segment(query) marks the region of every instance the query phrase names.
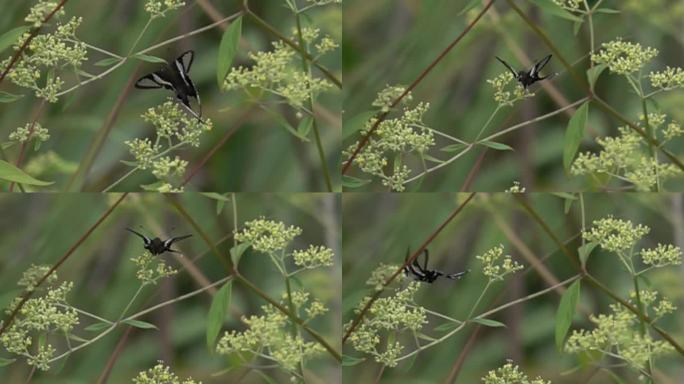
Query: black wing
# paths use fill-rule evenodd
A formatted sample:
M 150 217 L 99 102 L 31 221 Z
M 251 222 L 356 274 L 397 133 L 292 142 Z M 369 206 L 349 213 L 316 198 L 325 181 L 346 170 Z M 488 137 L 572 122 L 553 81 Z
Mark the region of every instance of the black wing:
M 142 77 L 135 83 L 135 87 L 139 89 L 152 89 L 165 88 L 170 90 L 174 90 L 175 88 L 172 82 L 172 80 L 165 71 L 161 70 L 149 74 Z
M 497 60 L 498 60 L 509 69 L 512 74 L 517 78 L 518 75 L 516 71 L 505 61 L 497 56 L 495 56 Z
M 175 237 L 168 239 L 163 242 L 164 248 L 166 248 L 168 249 L 173 243 L 187 238 L 192 237 L 192 234 L 188 234 L 190 235 L 178 236 L 180 237 Z
M 194 51 L 190 50 L 181 54 L 175 61 L 176 63 L 180 64 L 180 67 L 186 74 L 189 73 L 194 59 Z
M 469 272 L 470 271 L 464 271 L 458 273 L 444 275 L 448 278 L 451 279 L 459 279 L 463 276 Z
M 149 238 L 130 228 L 126 228 L 128 231 L 133 233 L 143 239 L 143 240 L 145 244 L 148 244 L 152 241 Z
M 422 269 L 423 271 L 427 271 L 428 269 L 429 252 L 428 249 L 424 249 L 424 253 L 423 251 L 424 257 L 424 266 Z
M 538 77 L 539 72 L 540 72 L 549 61 L 553 55 L 549 55 L 535 63 L 530 72 L 530 76 L 533 77 Z

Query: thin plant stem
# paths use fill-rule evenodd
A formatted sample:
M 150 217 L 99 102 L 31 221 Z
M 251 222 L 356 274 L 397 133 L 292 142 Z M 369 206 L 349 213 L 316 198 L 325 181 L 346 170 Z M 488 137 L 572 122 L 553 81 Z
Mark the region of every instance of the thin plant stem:
M 478 307 L 492 283 L 492 282 L 493 281 L 489 280 L 488 281 L 481 293 L 473 305 L 467 317 L 468 320 L 471 320 L 474 313 Z
M 108 193 L 112 189 L 129 177 L 136 172 L 139 169 L 138 165 L 130 170 L 125 174 L 121 177 L 105 188 L 102 192 L 103 193 Z
M 118 321 L 120 322 L 122 318 L 123 318 L 142 291 L 146 285 L 146 284 L 142 283 L 139 287 L 120 315 Z
M 133 51 L 142 38 L 145 33 L 151 24 L 154 18 L 155 17 L 150 17 L 147 21 L 141 32 L 138 35 L 136 39 L 129 50 L 126 56 L 130 56 Z
M 482 127 L 476 137 L 474 141 L 474 142 L 478 142 L 478 140 L 484 132 L 486 129 L 491 123 L 496 115 L 502 107 L 501 105 L 498 105 L 489 117 L 488 119 Z
M 320 135 L 316 118 L 314 112 L 314 104 L 313 93 L 310 86 L 309 88 L 309 97 L 307 101 L 308 107 L 311 111 L 312 124 L 316 145 L 324 176 L 326 187 L 329 192 L 333 192 L 333 187 L 330 174 L 328 168 L 327 158 L 325 154 Z M 296 20 L 297 36 L 299 41 L 299 45 L 302 49 L 302 66 L 303 70 L 311 80 L 312 74 L 310 65 L 303 53 L 307 51 L 306 45 L 303 37 L 301 23 L 300 14 L 296 12 Z
M 463 156 L 473 148 L 473 144 L 470 144 L 462 151 L 455 155 L 451 158 L 439 164 L 420 173 L 415 176 L 408 179 L 403 182 L 404 186 L 405 185 L 419 179 L 425 175 L 435 171 L 448 165 Z

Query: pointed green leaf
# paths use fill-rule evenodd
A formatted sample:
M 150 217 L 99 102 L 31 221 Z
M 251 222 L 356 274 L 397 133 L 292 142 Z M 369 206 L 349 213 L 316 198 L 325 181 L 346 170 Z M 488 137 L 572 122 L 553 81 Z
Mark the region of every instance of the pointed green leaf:
M 423 158 L 428 161 L 439 164 L 441 164 L 445 162 L 445 160 L 443 160 L 439 159 L 427 154 L 422 154 Z
M 313 125 L 313 119 L 310 117 L 304 117 L 300 122 L 297 128 L 297 131 L 301 137 L 307 137 Z
M 461 143 L 457 143 L 455 144 L 448 145 L 439 149 L 441 150 L 439 151 L 448 152 L 457 152 L 463 150 L 468 146 L 466 145 Z
M 599 243 L 592 242 L 588 242 L 578 248 L 578 253 L 581 264 L 583 268 L 586 266 L 586 260 L 587 262 L 589 256 L 593 250 L 598 244 Z
M 0 91 L 0 103 L 10 103 L 18 100 L 24 97 L 24 95 L 16 95 L 12 94 L 2 91 Z
M 617 14 L 622 12 L 619 10 L 607 8 L 600 8 L 593 11 L 596 13 Z
M 83 330 L 88 331 L 96 332 L 111 327 L 111 324 L 101 322 L 99 323 L 95 323 L 88 326 Z
M 372 181 L 365 179 L 361 179 L 345 175 L 343 175 L 342 182 L 343 187 L 346 188 L 353 189 L 358 188 L 370 183 Z
M 564 343 L 565 337 L 569 331 L 576 308 L 579 301 L 580 293 L 580 280 L 576 280 L 562 295 L 555 319 L 555 341 L 557 347 L 560 351 Z
M 581 22 L 583 18 L 576 16 L 562 8 L 561 6 L 550 0 L 527 0 L 541 8 L 545 12 L 555 16 L 576 22 Z
M 53 182 L 47 182 L 36 179 L 30 176 L 20 169 L 9 163 L 2 160 L 0 160 L 0 180 L 3 180 L 29 185 L 45 186 L 53 184 Z
M 122 322 L 137 328 L 146 329 L 158 329 L 155 325 L 150 323 L 138 320 L 130 319 L 132 320 L 127 320 Z
M 570 120 L 567 127 L 564 140 L 563 163 L 565 170 L 569 170 L 572 163 L 577 153 L 584 134 L 586 124 L 588 117 L 588 102 L 585 102 L 575 113 Z
M 589 84 L 593 87 L 595 84 L 598 78 L 601 74 L 607 67 L 607 65 L 605 64 L 598 64 L 587 70 L 587 77 Z
M 506 325 L 500 322 L 493 320 L 485 318 L 476 318 L 471 320 L 472 322 L 480 324 L 489 327 L 506 327 Z
M 121 59 L 113 57 L 111 57 L 99 61 L 94 64 L 96 66 L 100 66 L 104 67 L 113 65 L 113 64 L 118 62 L 122 60 Z
M 343 121 L 342 138 L 346 139 L 357 132 L 361 130 L 369 120 L 375 116 L 378 113 L 374 111 L 366 111 L 348 119 L 344 117 Z
M 242 30 L 242 17 L 239 17 L 228 26 L 223 35 L 219 47 L 217 65 L 217 80 L 219 88 L 223 88 L 223 83 L 228 74 L 235 56 L 239 48 L 239 44 Z
M 489 141 L 483 141 L 485 142 L 480 142 L 480 144 L 493 149 L 503 151 L 513 151 L 513 148 L 507 145 L 501 143 Z
M 0 54 L 6 49 L 15 44 L 24 33 L 31 29 L 27 26 L 22 26 L 10 30 L 6 32 L 0 36 Z
M 131 57 L 144 61 L 152 63 L 161 63 L 166 64 L 167 62 L 165 59 L 154 56 L 142 54 L 138 54 Z
M 458 327 L 461 324 L 454 322 L 447 322 L 445 323 L 440 325 L 434 328 L 433 331 L 440 332 L 445 331 L 449 331 Z
M 365 361 L 365 358 L 358 358 L 347 355 L 343 355 L 342 358 L 342 366 L 353 366 Z
M 0 367 L 9 365 L 16 361 L 16 359 L 12 359 L 0 358 Z
M 230 280 L 220 288 L 214 296 L 208 313 L 206 330 L 206 339 L 208 348 L 213 351 L 215 343 L 221 329 L 228 310 L 230 306 L 232 286 L 232 280 Z
M 246 250 L 252 244 L 246 243 L 240 243 L 230 249 L 230 254 L 232 263 L 236 269 L 239 264 L 239 262 L 243 254 Z

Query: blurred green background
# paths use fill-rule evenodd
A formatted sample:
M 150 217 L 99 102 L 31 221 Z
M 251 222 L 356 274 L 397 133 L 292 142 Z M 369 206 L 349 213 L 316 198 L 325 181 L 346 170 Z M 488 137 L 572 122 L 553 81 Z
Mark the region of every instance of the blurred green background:
M 252 105 L 240 91 L 220 92 L 216 80 L 216 60 L 223 29 L 217 27 L 157 49 L 148 54 L 171 60 L 182 52 L 192 49 L 196 52 L 191 74 L 201 96 L 204 116 L 213 120 L 214 130 L 202 136 L 200 147 L 182 150 L 180 156 L 189 161 L 189 172 L 228 131 L 235 130 L 234 134 L 220 147 L 188 185 L 187 190 L 214 191 L 326 191 L 320 162 L 314 142 L 303 142 L 286 131 L 277 120 L 257 108 L 250 115 L 244 116 Z M 63 190 L 79 164 L 83 161 L 97 133 L 105 125 L 128 81 L 158 69 L 159 65 L 135 60 L 130 61 L 104 78 L 90 83 L 62 97 L 54 104 L 48 104 L 38 122 L 50 130 L 51 137 L 37 152 L 29 151 L 23 165 L 29 169 L 51 151 L 64 161 L 47 160 L 49 165 L 31 176 L 56 182 L 49 190 Z M 153 127 L 142 120 L 140 115 L 150 108 L 162 103 L 171 93 L 167 91 L 130 89 L 114 121 L 109 135 L 97 156 L 83 187 L 87 191 L 100 191 L 130 170 L 119 160 L 132 160 L 124 141 L 153 135 Z M 67 19 L 74 15 L 84 18 L 76 34 L 85 42 L 121 55 L 126 54 L 148 19 L 143 1 L 69 0 L 65 6 Z M 186 1 L 186 6 L 154 21 L 137 47 L 142 49 L 202 27 L 240 11 L 243 0 L 217 1 Z M 340 91 L 334 88 L 319 98 L 319 123 L 328 166 L 334 169 L 340 161 Z M 9 133 L 31 121 L 39 103 L 32 92 L 15 86 L 6 78 L 0 89 L 15 94 L 25 94 L 24 98 L 10 104 L 0 104 L 0 142 L 5 142 Z M 270 50 L 275 37 L 245 16 L 240 48 L 233 65 L 251 66 L 248 51 Z M 282 34 L 289 36 L 296 20 L 281 0 L 251 1 L 251 9 Z M 304 23 L 311 23 L 341 42 L 341 9 L 337 6 L 326 6 L 310 11 Z M 33 2 L 29 1 L 3 2 L 0 14 L 0 34 L 24 24 L 23 20 Z M 140 184 L 151 184 L 156 179 L 148 172 L 138 172 L 113 191 L 141 191 Z M 340 77 L 340 49 L 321 58 L 321 64 Z M 89 58 L 82 69 L 97 75 L 107 69 L 92 65 L 108 56 L 89 50 Z M 296 127 L 299 121 L 287 106 L 275 105 L 275 110 Z M 15 147 L 6 151 L 13 164 L 19 149 Z M 75 83 L 73 76 L 67 76 L 65 89 Z M 8 48 L 0 57 L 8 57 L 14 52 Z M 339 182 L 338 172 L 333 172 L 334 181 Z
M 505 235 L 506 228 L 522 241 L 559 282 L 576 274 L 577 270 L 510 194 L 478 194 L 430 245 L 430 268 L 452 273 L 470 269 L 470 273 L 460 280 L 439 279 L 432 284 L 422 284 L 415 298 L 419 305 L 457 319 L 464 319 L 487 282 L 476 256 L 497 245 L 504 244 L 505 252 L 527 268 L 494 285 L 475 314 L 550 287 L 537 271 L 530 268 L 531 264 Z M 366 281 L 380 263 L 402 265 L 408 246 L 414 252 L 467 196 L 460 194 L 372 194 L 350 193 L 343 196 L 343 322 L 348 323 L 354 316 L 352 311 L 363 297 L 374 293 Z M 555 315 L 560 296 L 551 292 L 499 312 L 490 318 L 506 324 L 506 328 L 483 328 L 466 354 L 456 383 L 477 383 L 490 370 L 498 368 L 510 359 L 531 377 L 541 376 L 555 384 L 614 383 L 604 372 L 598 372 L 589 380 L 592 367 L 571 371 L 577 364 L 577 356 L 558 352 L 554 340 Z M 659 243 L 684 246 L 684 196 L 675 194 L 584 194 L 587 225 L 610 214 L 618 218 L 649 226 L 652 230 L 638 245 L 637 249 L 654 247 Z M 385 369 L 381 383 L 444 383 L 474 328 L 469 325 L 453 337 L 418 354 L 412 365 L 410 359 L 400 362 L 398 367 Z M 562 241 L 569 240 L 581 231 L 581 216 L 578 200 L 564 215 L 564 199 L 550 194 L 528 194 L 529 203 Z M 587 264 L 588 271 L 624 298 L 633 287 L 628 274 L 616 256 L 596 247 Z M 680 308 L 684 305 L 684 268 L 675 266 L 650 271 L 645 275 L 651 285 Z M 658 383 L 678 383 L 684 374 L 681 355 L 673 353 L 656 361 Z M 344 368 L 343 376 L 346 383 L 374 383 L 381 366 L 370 358 L 357 365 Z M 593 314 L 609 312 L 610 298 L 586 283 L 581 287 L 581 303 Z M 679 344 L 684 343 L 684 312 L 679 310 L 659 323 Z M 445 333 L 431 330 L 444 322 L 428 314 L 429 323 L 422 332 L 434 337 Z M 577 313 L 571 329 L 593 328 L 586 315 Z M 628 383 L 638 383 L 633 373 L 615 370 Z M 403 340 L 404 354 L 413 350 L 414 343 L 410 337 Z M 347 342 L 344 347 L 345 354 L 363 358 Z M 573 252 L 581 243 L 576 239 L 567 245 Z
M 469 0 L 346 0 L 344 14 L 344 121 L 370 110 L 377 93 L 387 85 L 408 85 L 461 33 L 483 6 L 461 14 Z M 424 118 L 425 125 L 461 139 L 472 141 L 495 108 L 492 87 L 485 81 L 507 70 L 494 57 L 499 56 L 518 69 L 528 68 L 531 63 L 551 53 L 548 47 L 504 1 L 497 2 L 464 38 L 415 89 L 412 106 L 421 101 L 430 102 L 431 108 Z M 515 152 L 488 150 L 470 190 L 502 192 L 518 180 L 530 191 L 592 190 L 587 178 L 567 175 L 563 168 L 563 138 L 570 116 L 563 113 L 549 119 L 533 124 L 497 139 L 513 148 Z M 679 0 L 605 0 L 600 7 L 620 10 L 619 14 L 595 14 L 594 19 L 597 46 L 618 37 L 659 49 L 659 55 L 645 67 L 646 72 L 682 65 L 684 43 L 681 20 L 684 10 Z M 550 112 L 586 96 L 581 84 L 576 84 L 556 57 L 546 67 L 543 74 L 560 73 L 554 78 L 531 87 L 537 95 L 500 111 L 486 132 L 491 133 Z M 549 37 L 581 76 L 588 67 L 589 33 L 586 23 L 577 35 L 573 34 L 573 22 L 542 11 L 530 1 L 519 0 L 515 2 Z M 415 182 L 407 186 L 408 191 L 459 191 L 485 148 L 480 146 L 449 165 L 428 175 L 418 187 Z M 607 70 L 598 81 L 595 92 L 624 115 L 636 122 L 641 113 L 641 101 L 623 77 L 609 74 Z M 590 107 L 588 128 L 579 151 L 597 151 L 599 147 L 590 138 L 616 134 L 619 122 L 596 108 Z M 684 120 L 684 93 L 680 90 L 655 96 L 656 107 L 676 120 Z M 681 178 L 666 183 L 665 190 L 680 190 L 684 185 Z M 377 180 L 360 190 L 386 191 Z M 358 133 L 344 139 L 344 149 L 358 141 Z M 668 146 L 682 159 L 679 140 Z M 455 154 L 436 151 L 433 156 L 444 160 Z M 349 176 L 369 179 L 353 166 Z M 413 175 L 421 169 L 419 165 Z
M 143 252 L 141 240 L 124 229 L 130 227 L 149 235 L 163 237 L 192 233 L 193 237 L 175 244 L 185 257 L 181 259 L 168 253 L 160 256 L 179 271 L 178 275 L 163 280 L 156 286 L 146 288 L 133 306 L 129 314 L 192 291 L 229 274 L 197 232 L 173 207 L 167 197 L 156 194 L 130 194 L 57 271 L 60 281 L 74 281 L 74 288 L 68 297 L 69 304 L 111 320 L 119 315 L 138 287 L 135 265 L 129 260 Z M 20 292 L 16 284 L 23 272 L 32 264 L 54 264 L 120 195 L 92 194 L 37 194 L 26 196 L 0 194 L 0 295 L 3 307 Z M 228 368 L 228 358 L 208 351 L 206 343 L 206 318 L 212 297 L 206 292 L 150 313 L 139 319 L 155 324 L 160 330 L 135 329 L 125 344 L 113 367 L 108 383 L 128 383 L 141 371 L 151 368 L 160 359 L 182 378 L 190 376 L 207 384 L 232 382 L 261 383 L 263 378 L 244 369 L 238 369 L 215 377 L 211 375 Z M 303 233 L 291 245 L 292 249 L 303 249 L 310 244 L 330 246 L 335 252 L 335 266 L 303 272 L 298 275 L 304 287 L 330 308 L 330 312 L 308 324 L 339 350 L 340 328 L 340 197 L 329 194 L 273 194 L 265 195 L 237 194 L 239 223 L 263 216 L 303 228 Z M 121 327 L 100 340 L 70 355 L 62 364 L 56 362 L 48 373 L 36 372 L 31 383 L 96 383 L 125 329 Z M 216 201 L 199 194 L 186 194 L 174 197 L 217 246 L 224 258 L 232 246 L 233 221 L 230 201 L 220 215 L 216 214 Z M 279 298 L 285 287 L 281 275 L 265 255 L 247 251 L 239 265 L 242 274 L 272 297 Z M 241 315 L 261 314 L 262 299 L 239 283 L 233 283 L 232 303 L 221 333 L 231 329 L 242 330 Z M 338 363 L 328 355 L 322 354 L 308 363 L 307 382 L 316 383 L 340 382 L 340 371 Z M 31 369 L 23 358 L 11 365 L 0 368 L 0 381 L 4 384 L 24 383 Z M 82 330 L 93 321 L 82 316 L 74 334 L 89 340 L 98 333 Z M 276 382 L 289 381 L 289 377 L 275 370 L 267 370 Z M 64 350 L 64 344 L 54 340 L 60 354 Z M 8 359 L 11 355 L 3 351 L 0 355 Z M 191 270 L 182 263 L 190 263 Z

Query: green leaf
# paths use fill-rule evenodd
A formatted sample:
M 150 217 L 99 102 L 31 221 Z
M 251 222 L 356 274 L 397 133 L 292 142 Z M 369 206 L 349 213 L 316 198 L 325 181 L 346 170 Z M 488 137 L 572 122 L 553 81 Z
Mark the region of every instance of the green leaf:
M 482 4 L 482 1 L 480 0 L 471 0 L 458 14 L 459 16 L 463 14 L 476 7 L 477 6 Z
M 580 280 L 576 280 L 562 295 L 555 319 L 555 341 L 557 347 L 560 351 L 564 343 L 565 337 L 570 328 L 576 309 L 579 300 L 580 292 Z
M 607 67 L 607 65 L 605 64 L 598 64 L 587 70 L 587 77 L 589 84 L 593 87 L 601 74 Z
M 90 331 L 95 332 L 111 327 L 111 324 L 101 322 L 99 323 L 95 323 L 90 325 L 83 329 L 86 331 Z
M 227 194 L 222 194 L 211 192 L 202 192 L 200 194 L 208 198 L 219 201 L 228 202 L 230 201 L 230 197 L 227 196 Z
M 45 186 L 53 184 L 53 182 L 47 182 L 35 179 L 22 171 L 22 170 L 7 162 L 0 160 L 0 179 L 3 180 L 29 185 Z
M 428 335 L 418 332 L 416 332 L 416 336 L 420 339 L 421 339 L 429 341 L 435 341 L 436 339 Z
M 0 36 L 0 53 L 1 53 L 8 48 L 17 42 L 22 35 L 31 29 L 27 26 L 22 26 L 10 30 L 6 32 Z
M 576 22 L 581 22 L 582 18 L 574 15 L 564 9 L 559 5 L 550 0 L 528 0 L 543 10 L 543 11 L 555 16 Z
M 236 269 L 242 256 L 242 255 L 251 244 L 247 243 L 240 243 L 230 249 L 231 260 L 233 264 L 233 265 Z
M 225 31 L 223 35 L 219 46 L 217 62 L 217 82 L 220 90 L 223 86 L 224 81 L 227 76 L 232 65 L 232 63 L 239 48 L 239 44 L 242 30 L 242 17 L 239 17 L 231 23 Z
M 122 60 L 122 59 L 117 58 L 113 57 L 111 57 L 99 61 L 94 64 L 95 66 L 99 66 L 103 67 L 110 66 Z
M 304 117 L 300 122 L 297 128 L 297 130 L 298 134 L 302 137 L 308 137 L 309 132 L 310 132 L 313 125 L 313 119 L 310 117 Z
M 563 161 L 564 167 L 568 172 L 578 150 L 583 137 L 586 124 L 588 117 L 588 102 L 585 102 L 575 113 L 570 120 L 567 127 L 564 140 Z
M 132 320 L 128 320 L 121 322 L 130 325 L 137 328 L 146 329 L 158 329 L 155 325 L 150 323 L 138 320 L 130 319 Z
M 476 318 L 471 320 L 472 322 L 480 324 L 489 327 L 506 327 L 506 325 L 500 322 L 494 320 L 483 318 Z
M 599 243 L 592 242 L 588 242 L 578 248 L 578 253 L 581 264 L 583 269 L 586 265 L 586 261 L 589 259 L 588 258 L 593 250 L 598 244 Z
M 89 342 L 89 340 L 82 338 L 73 334 L 69 333 L 68 335 L 69 339 L 77 341 L 82 343 Z
M 24 95 L 16 95 L 12 94 L 2 91 L 0 91 L 0 103 L 10 103 L 20 99 L 24 97 Z
M 16 359 L 12 359 L 0 358 L 0 367 L 9 365 L 16 361 Z
M 466 145 L 461 143 L 458 143 L 454 144 L 448 145 L 439 149 L 441 150 L 439 151 L 448 152 L 457 152 L 462 150 L 466 148 L 468 146 Z
M 622 12 L 620 11 L 615 9 L 605 8 L 600 8 L 593 11 L 596 13 L 616 14 L 618 14 Z
M 303 136 L 301 136 L 299 132 L 289 124 L 289 123 L 284 117 L 277 113 L 270 113 L 270 114 L 278 123 L 280 125 L 285 128 L 285 129 L 296 137 L 303 141 L 308 142 L 310 141 L 307 137 Z
M 422 154 L 423 158 L 428 161 L 439 164 L 441 164 L 445 162 L 445 160 L 443 160 L 439 159 L 427 154 Z
M 365 358 L 358 358 L 343 354 L 342 359 L 342 366 L 353 366 L 359 364 L 364 361 L 365 361 Z
M 345 175 L 343 175 L 342 180 L 342 184 L 344 188 L 348 188 L 353 189 L 358 188 L 370 183 L 371 181 L 372 180 L 361 179 Z
M 367 111 L 358 114 L 350 119 L 343 119 L 342 138 L 346 139 L 362 129 L 368 121 L 378 113 L 374 111 Z
M 143 54 L 138 54 L 131 57 L 144 61 L 152 63 L 160 63 L 167 64 L 167 62 L 165 59 L 154 56 L 147 55 Z
M 440 332 L 445 331 L 449 331 L 458 327 L 461 324 L 454 322 L 447 322 L 445 323 L 440 325 L 434 328 L 433 331 Z
M 507 145 L 501 143 L 489 141 L 485 141 L 478 144 L 480 144 L 493 149 L 503 151 L 513 151 L 513 148 Z
M 230 306 L 232 286 L 232 280 L 230 280 L 221 287 L 214 296 L 212 300 L 207 319 L 206 334 L 207 345 L 209 349 L 213 351 L 215 343 L 221 329 L 228 310 Z

